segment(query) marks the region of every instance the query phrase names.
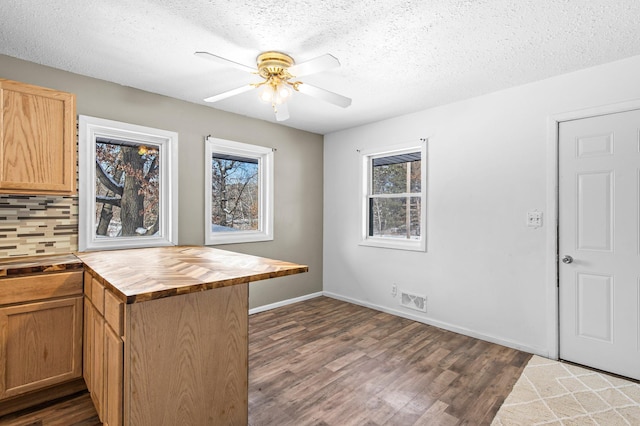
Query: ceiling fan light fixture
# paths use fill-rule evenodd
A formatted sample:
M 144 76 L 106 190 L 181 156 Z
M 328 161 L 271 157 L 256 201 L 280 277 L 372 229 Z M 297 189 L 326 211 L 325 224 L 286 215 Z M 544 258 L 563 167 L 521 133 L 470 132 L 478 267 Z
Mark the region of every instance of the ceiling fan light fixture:
M 256 59 L 257 65 L 257 74 L 264 78 L 264 81 L 255 85 L 256 87 L 260 87 L 259 97 L 263 102 L 270 103 L 275 112 L 277 112 L 276 105 L 282 105 L 292 96 L 292 90 L 297 90 L 297 86 L 300 82 L 294 82 L 288 81 L 294 77 L 288 71 L 289 67 L 295 64 L 294 60 L 290 56 L 280 52 L 274 51 L 260 53 Z
M 335 105 L 345 108 L 351 105 L 351 99 L 330 91 L 295 80 L 298 78 L 340 66 L 339 61 L 332 55 L 326 54 L 296 65 L 292 57 L 284 53 L 276 51 L 267 51 L 259 54 L 256 59 L 257 67 L 253 68 L 218 56 L 204 51 L 199 51 L 194 53 L 200 57 L 219 63 L 225 64 L 260 76 L 263 80 L 257 83 L 253 83 L 203 99 L 207 102 L 217 102 L 253 89 L 259 89 L 258 94 L 259 99 L 266 103 L 270 103 L 278 121 L 283 121 L 289 118 L 287 102 L 294 92 L 300 92 L 308 96 L 315 97 Z
M 277 104 L 281 104 L 285 103 L 292 94 L 292 90 L 287 83 L 272 81 L 261 85 L 258 94 L 260 100 L 266 103 L 269 103 L 273 105 Z

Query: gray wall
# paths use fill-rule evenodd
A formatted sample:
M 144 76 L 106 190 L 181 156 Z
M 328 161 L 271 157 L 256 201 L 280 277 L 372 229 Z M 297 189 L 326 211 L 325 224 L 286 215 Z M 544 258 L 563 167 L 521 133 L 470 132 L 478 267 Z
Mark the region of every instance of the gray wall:
M 275 241 L 218 246 L 234 251 L 310 265 L 310 273 L 253 283 L 250 292 L 250 307 L 257 307 L 322 291 L 322 250 L 323 140 L 322 136 L 162 96 L 0 55 L 0 77 L 74 93 L 77 97 L 77 113 L 81 114 L 174 131 L 179 133 L 179 244 L 204 245 L 204 139 L 207 135 L 247 143 L 275 148 Z M 70 247 L 77 247 L 77 237 Z

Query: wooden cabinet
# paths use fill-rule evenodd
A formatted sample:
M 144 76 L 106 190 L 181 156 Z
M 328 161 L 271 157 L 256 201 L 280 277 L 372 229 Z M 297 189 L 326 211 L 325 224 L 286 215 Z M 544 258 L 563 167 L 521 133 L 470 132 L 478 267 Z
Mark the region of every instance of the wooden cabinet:
M 82 376 L 82 327 L 83 317 L 82 294 L 82 271 L 74 272 L 45 274 L 25 277 L 0 279 L 0 400 L 6 399 L 69 381 Z
M 92 282 L 91 289 L 85 292 L 85 319 L 88 325 L 85 329 L 85 379 L 101 421 L 107 426 L 161 424 L 246 425 L 248 418 L 247 408 L 248 388 L 248 284 L 244 284 L 125 305 L 110 289 L 102 286 L 102 278 L 86 276 L 84 282 Z
M 92 315 L 104 318 L 104 342 L 89 332 L 85 337 L 85 344 L 95 346 L 86 350 L 94 359 L 98 350 L 103 352 L 102 365 L 89 372 L 90 383 L 98 383 L 96 391 L 105 424 L 144 425 L 248 425 L 248 299 L 250 282 L 306 272 L 307 266 L 204 247 L 190 246 L 173 246 L 80 253 L 76 255 L 83 263 L 92 283 L 89 297 L 92 302 Z M 102 384 L 95 378 L 95 374 L 102 374 Z M 94 319 L 95 329 L 101 325 Z
M 118 426 L 123 424 L 123 378 L 124 370 L 123 357 L 124 345 L 121 337 L 123 304 L 95 278 L 85 272 L 85 320 L 84 347 L 85 367 L 83 373 L 95 407 L 99 417 L 105 426 Z
M 50 194 L 68 195 L 76 193 L 76 116 L 75 95 L 4 79 L 0 79 L 0 100 L 2 108 L 0 119 L 0 193 L 11 194 Z

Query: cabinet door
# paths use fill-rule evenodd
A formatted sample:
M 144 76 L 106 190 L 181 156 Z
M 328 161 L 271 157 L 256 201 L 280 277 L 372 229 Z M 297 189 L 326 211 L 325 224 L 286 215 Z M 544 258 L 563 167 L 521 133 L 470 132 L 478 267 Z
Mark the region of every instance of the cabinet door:
M 34 194 L 72 194 L 76 192 L 76 128 L 75 95 L 26 84 L 0 79 L 0 95 L 2 116 L 0 122 L 0 192 L 5 193 Z
M 104 376 L 105 372 L 104 365 L 104 346 L 105 336 L 104 331 L 105 327 L 105 323 L 104 319 L 96 309 L 92 305 L 93 326 L 91 350 L 92 356 L 90 363 L 92 363 L 90 376 L 91 380 L 91 396 L 100 420 L 104 422 Z
M 0 308 L 0 399 L 6 398 L 83 376 L 82 375 L 82 296 L 64 299 L 31 303 Z
M 84 297 L 84 325 L 83 348 L 83 376 L 89 392 L 92 392 L 92 375 L 93 343 L 94 325 L 93 314 L 94 310 L 88 297 Z
M 119 336 L 109 325 L 105 324 L 105 335 L 104 358 L 105 366 L 104 418 L 103 422 L 105 426 L 121 426 L 123 421 L 123 414 L 122 410 L 123 398 L 123 342 Z

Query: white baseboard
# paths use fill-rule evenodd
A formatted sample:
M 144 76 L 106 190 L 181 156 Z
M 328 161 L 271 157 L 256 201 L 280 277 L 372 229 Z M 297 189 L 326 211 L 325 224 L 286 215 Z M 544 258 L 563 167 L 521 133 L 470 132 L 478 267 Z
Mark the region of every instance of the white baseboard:
M 299 302 L 311 299 L 322 296 L 323 294 L 322 292 L 314 293 L 298 297 L 277 302 L 272 304 L 260 306 L 249 310 L 249 315 L 270 310 L 288 305 Z
M 545 357 L 549 356 L 548 351 L 518 342 L 500 338 L 482 333 L 473 330 L 443 322 L 426 318 L 406 312 L 370 303 L 333 293 L 325 291 L 321 294 L 328 297 L 362 306 L 419 322 L 439 328 L 493 343 Z

